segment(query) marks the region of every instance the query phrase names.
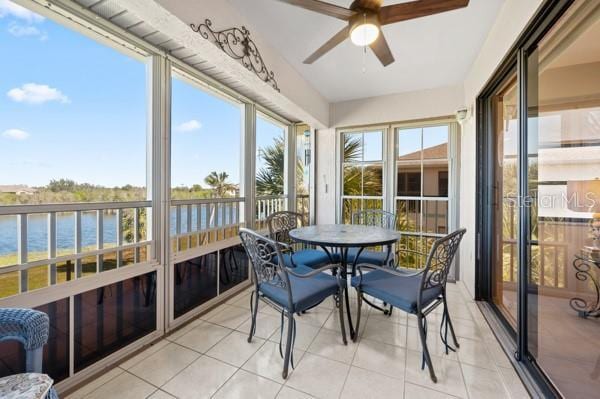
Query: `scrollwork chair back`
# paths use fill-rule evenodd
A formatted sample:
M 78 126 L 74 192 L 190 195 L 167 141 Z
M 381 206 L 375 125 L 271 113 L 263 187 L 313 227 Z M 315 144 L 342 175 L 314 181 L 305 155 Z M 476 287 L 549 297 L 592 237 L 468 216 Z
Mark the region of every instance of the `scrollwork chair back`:
M 295 212 L 287 211 L 280 211 L 272 214 L 267 218 L 267 223 L 269 230 L 270 238 L 271 238 L 279 242 L 283 242 L 290 245 L 296 244 L 290 237 L 289 232 L 293 229 L 307 225 L 304 215 Z
M 239 234 L 242 244 L 246 251 L 251 263 L 254 278 L 254 282 L 257 292 L 261 284 L 268 284 L 287 289 L 289 294 L 290 308 L 292 302 L 290 284 L 288 275 L 284 265 L 283 255 L 280 248 L 281 244 L 246 228 L 240 228 Z
M 366 209 L 368 210 L 357 211 L 352 214 L 352 224 L 357 224 L 369 226 L 376 226 L 388 229 L 395 230 L 396 228 L 397 216 L 393 213 L 380 210 Z
M 423 272 L 423 276 L 421 286 L 421 298 L 423 291 L 440 287 L 445 288 L 452 263 L 466 230 L 462 228 L 435 241 L 428 255 L 426 266 Z

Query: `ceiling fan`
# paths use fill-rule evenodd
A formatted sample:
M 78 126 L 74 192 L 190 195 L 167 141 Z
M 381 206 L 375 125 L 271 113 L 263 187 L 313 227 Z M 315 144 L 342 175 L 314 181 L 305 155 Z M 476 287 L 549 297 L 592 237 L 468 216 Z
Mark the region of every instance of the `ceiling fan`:
M 384 67 L 392 63 L 394 59 L 386 40 L 381 31 L 381 26 L 444 12 L 468 6 L 470 0 L 419 0 L 386 6 L 382 6 L 383 0 L 354 0 L 348 9 L 337 5 L 318 0 L 279 0 L 279 1 L 346 21 L 349 24 L 331 38 L 304 61 L 305 64 L 311 64 L 349 37 L 356 46 L 369 46 L 380 61 Z

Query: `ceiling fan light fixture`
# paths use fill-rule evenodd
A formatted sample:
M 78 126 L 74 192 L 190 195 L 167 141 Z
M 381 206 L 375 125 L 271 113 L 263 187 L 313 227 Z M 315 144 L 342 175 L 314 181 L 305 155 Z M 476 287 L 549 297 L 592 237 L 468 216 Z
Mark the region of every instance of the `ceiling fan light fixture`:
M 380 31 L 379 27 L 375 23 L 366 23 L 358 24 L 351 30 L 350 37 L 352 43 L 358 46 L 367 46 L 371 44 L 378 38 Z

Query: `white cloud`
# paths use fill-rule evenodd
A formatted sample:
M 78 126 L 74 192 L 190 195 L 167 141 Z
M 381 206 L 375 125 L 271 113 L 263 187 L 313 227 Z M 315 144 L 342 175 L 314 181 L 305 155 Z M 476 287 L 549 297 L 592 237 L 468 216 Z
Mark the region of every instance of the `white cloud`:
M 39 22 L 43 21 L 45 18 L 27 9 L 8 0 L 0 0 L 0 19 L 6 16 L 10 16 L 24 20 L 30 23 Z
M 20 140 L 20 141 L 28 139 L 31 135 L 29 133 L 23 130 L 17 129 L 8 129 L 1 134 L 4 138 L 16 140 Z
M 194 119 L 189 121 L 181 123 L 177 126 L 176 126 L 175 130 L 182 132 L 189 132 L 200 129 L 202 126 L 200 122 Z
M 30 25 L 22 25 L 14 23 L 9 24 L 8 32 L 15 37 L 33 37 L 38 36 L 43 41 L 47 39 L 47 34 L 41 31 L 34 26 Z
M 7 92 L 7 96 L 16 102 L 22 102 L 30 104 L 41 104 L 50 101 L 58 101 L 62 103 L 68 103 L 70 102 L 67 96 L 63 94 L 60 90 L 44 85 L 33 83 L 27 83 L 18 88 L 13 88 Z

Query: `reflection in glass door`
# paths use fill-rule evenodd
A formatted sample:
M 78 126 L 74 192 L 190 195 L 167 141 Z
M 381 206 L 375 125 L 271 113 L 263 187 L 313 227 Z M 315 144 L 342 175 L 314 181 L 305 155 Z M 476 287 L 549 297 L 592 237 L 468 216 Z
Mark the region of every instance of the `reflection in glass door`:
M 528 215 L 530 228 L 528 240 L 529 289 L 528 294 L 528 349 L 558 390 L 567 398 L 597 398 L 600 391 L 600 325 L 597 294 L 600 271 L 600 250 L 593 247 L 591 225 L 600 210 L 600 105 L 600 10 L 596 1 L 579 0 L 575 2 L 529 54 L 527 61 L 527 129 L 528 193 L 533 199 Z
M 492 298 L 494 303 L 510 324 L 516 329 L 517 321 L 517 298 L 518 264 L 517 238 L 518 228 L 517 186 L 517 165 L 518 133 L 516 72 L 514 72 L 493 98 L 494 138 L 494 153 L 496 158 L 494 163 L 493 200 L 493 211 L 494 239 L 492 251 Z

